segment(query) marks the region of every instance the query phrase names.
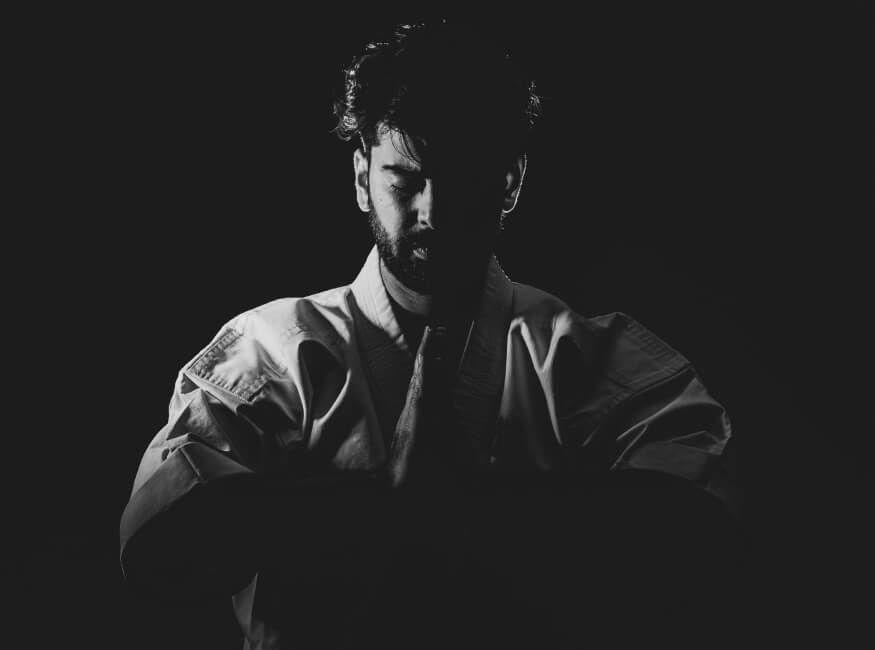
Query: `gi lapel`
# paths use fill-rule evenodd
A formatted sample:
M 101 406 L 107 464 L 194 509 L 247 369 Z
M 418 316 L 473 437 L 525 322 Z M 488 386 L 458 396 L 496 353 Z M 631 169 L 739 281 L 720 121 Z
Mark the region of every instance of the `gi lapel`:
M 493 255 L 488 266 L 483 296 L 476 316 L 468 345 L 462 359 L 459 375 L 453 393 L 454 409 L 461 434 L 471 442 L 478 463 L 486 462 L 493 432 L 494 422 L 500 401 L 505 372 L 507 334 L 512 312 L 513 286 Z
M 513 286 L 493 256 L 489 262 L 482 296 L 453 390 L 454 411 L 459 428 L 459 434 L 471 442 L 479 461 L 485 459 L 490 441 L 487 437 L 494 423 L 504 382 L 507 333 L 512 311 Z M 374 246 L 351 288 L 356 304 L 351 306 L 356 325 L 356 339 L 369 374 L 368 381 L 379 419 L 384 441 L 388 449 L 399 416 L 403 407 L 413 367 L 413 356 L 394 314 L 380 274 L 378 252 Z
M 380 274 L 378 252 L 375 245 L 351 288 L 355 304 L 350 305 L 355 323 L 356 341 L 368 375 L 367 381 L 376 410 L 385 447 L 389 448 L 397 420 L 403 407 L 413 367 L 413 357 L 394 314 Z

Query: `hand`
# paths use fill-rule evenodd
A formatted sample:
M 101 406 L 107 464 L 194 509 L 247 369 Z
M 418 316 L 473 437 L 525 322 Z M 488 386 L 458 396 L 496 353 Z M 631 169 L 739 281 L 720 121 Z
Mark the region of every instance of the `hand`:
M 417 482 L 440 473 L 439 468 L 442 462 L 448 462 L 447 451 L 450 447 L 448 437 L 452 435 L 452 428 L 448 426 L 452 407 L 450 397 L 446 328 L 426 326 L 416 356 L 404 407 L 397 422 L 389 454 L 389 474 L 392 485 L 398 487 L 409 483 L 413 477 Z

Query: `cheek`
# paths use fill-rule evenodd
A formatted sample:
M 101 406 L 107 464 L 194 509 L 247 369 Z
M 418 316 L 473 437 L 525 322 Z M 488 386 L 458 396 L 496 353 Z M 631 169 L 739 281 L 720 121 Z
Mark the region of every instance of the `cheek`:
M 385 230 L 394 236 L 398 234 L 407 220 L 410 212 L 404 206 L 399 204 L 392 196 L 387 193 L 379 192 L 373 192 L 371 198 L 374 210 Z

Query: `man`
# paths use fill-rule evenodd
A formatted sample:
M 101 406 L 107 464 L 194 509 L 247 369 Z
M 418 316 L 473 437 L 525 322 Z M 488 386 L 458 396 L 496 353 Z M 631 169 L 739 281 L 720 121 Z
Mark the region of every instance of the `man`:
M 590 629 L 619 605 L 645 608 L 652 591 L 615 589 L 633 576 L 652 586 L 667 578 L 648 564 L 636 563 L 643 529 L 649 554 L 672 551 L 677 538 L 660 541 L 658 531 L 695 518 L 694 532 L 719 519 L 729 486 L 720 460 L 731 431 L 724 409 L 708 395 L 686 358 L 622 313 L 586 319 L 546 292 L 508 280 L 492 253 L 503 220 L 519 200 L 526 169 L 525 144 L 538 112 L 538 99 L 502 51 L 465 27 L 402 27 L 391 40 L 371 45 L 347 70 L 345 94 L 337 103 L 338 134 L 356 144 L 353 156 L 357 205 L 368 217 L 376 243 L 354 283 L 305 298 L 280 299 L 236 317 L 179 374 L 168 421 L 145 451 L 121 525 L 122 565 L 131 584 L 173 599 L 231 592 L 248 647 L 339 647 L 380 642 L 381 647 L 504 647 L 512 642 L 543 647 L 574 637 L 578 606 L 595 607 L 585 618 Z M 579 560 L 581 554 L 623 559 L 609 570 Z M 589 589 L 569 599 L 581 574 L 587 576 Z M 577 526 L 587 528 L 584 551 Z M 698 546 L 685 529 L 684 545 Z

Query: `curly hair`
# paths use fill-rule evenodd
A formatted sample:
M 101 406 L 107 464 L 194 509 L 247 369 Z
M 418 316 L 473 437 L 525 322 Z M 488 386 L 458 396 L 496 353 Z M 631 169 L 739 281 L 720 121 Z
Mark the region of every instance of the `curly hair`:
M 380 125 L 399 131 L 430 145 L 458 141 L 459 137 L 473 137 L 482 143 L 490 156 L 505 160 L 523 153 L 540 111 L 540 100 L 535 91 L 535 83 L 525 78 L 507 52 L 470 26 L 442 22 L 434 24 L 403 25 L 396 27 L 389 38 L 369 43 L 344 71 L 344 92 L 334 103 L 334 112 L 338 120 L 334 132 L 343 140 L 359 139 L 367 153 L 377 140 Z

